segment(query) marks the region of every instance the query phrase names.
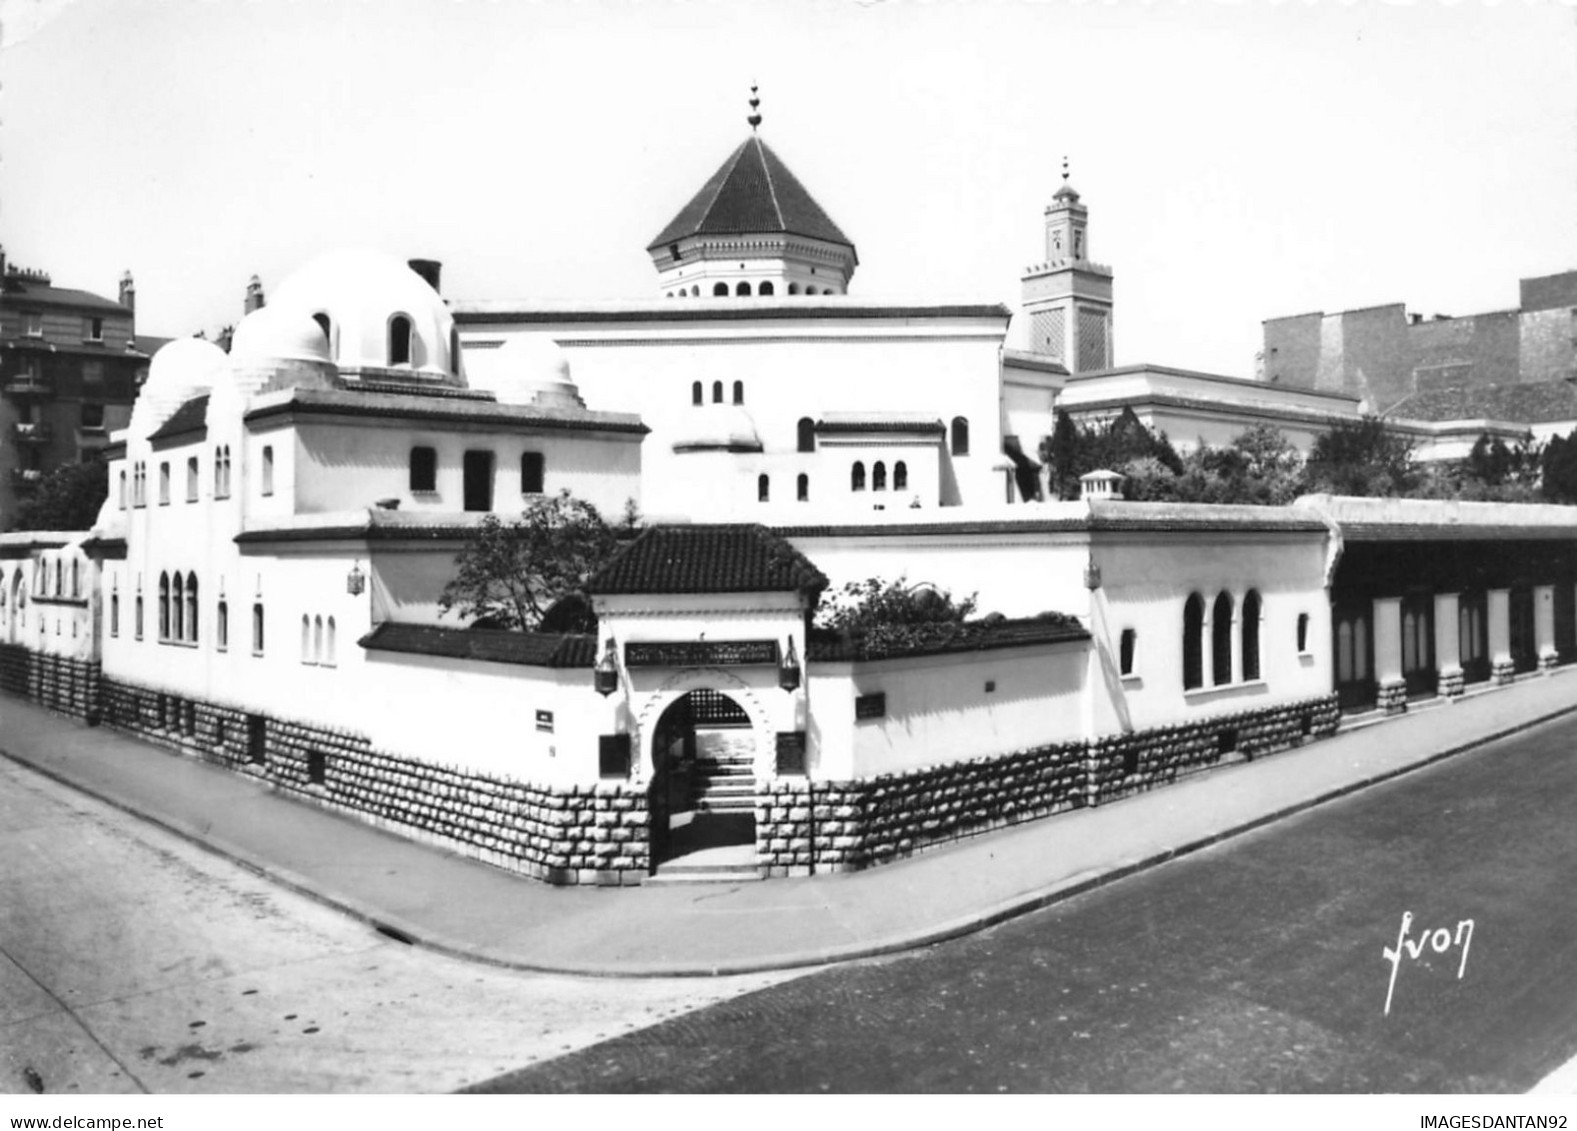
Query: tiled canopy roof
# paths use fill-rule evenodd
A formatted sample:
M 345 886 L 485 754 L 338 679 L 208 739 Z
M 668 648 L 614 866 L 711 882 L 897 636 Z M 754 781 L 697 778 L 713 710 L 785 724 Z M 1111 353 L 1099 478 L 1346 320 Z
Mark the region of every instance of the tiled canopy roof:
M 131 316 L 131 309 L 113 300 L 85 291 L 69 288 L 63 288 L 20 276 L 10 275 L 3 281 L 7 304 L 14 303 L 20 306 L 44 306 L 65 307 Z
M 807 558 L 786 541 L 757 524 L 728 525 L 656 526 L 647 530 L 592 578 L 588 588 L 595 594 L 704 593 L 810 591 L 825 588 L 828 580 Z
M 796 234 L 852 247 L 852 243 L 770 148 L 754 135 L 740 145 L 689 202 L 648 246 L 655 248 L 690 236 L 774 233 Z
M 1485 419 L 1526 424 L 1571 420 L 1577 420 L 1577 387 L 1565 380 L 1463 387 L 1421 391 L 1408 396 L 1387 410 L 1387 417 L 1427 421 L 1474 420 Z
M 434 626 L 385 622 L 360 639 L 359 644 L 366 650 L 438 656 L 512 664 L 561 668 L 591 667 L 595 660 L 596 638 L 590 635 L 532 633 L 498 630 L 446 628 Z

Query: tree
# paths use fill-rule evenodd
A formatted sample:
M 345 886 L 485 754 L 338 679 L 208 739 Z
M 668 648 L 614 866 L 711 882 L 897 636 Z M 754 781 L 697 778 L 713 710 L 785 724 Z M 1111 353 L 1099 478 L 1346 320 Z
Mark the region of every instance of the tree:
M 103 461 L 95 460 L 62 465 L 43 477 L 31 495 L 20 504 L 9 528 L 18 531 L 41 530 L 71 531 L 88 530 L 93 526 L 108 494 L 108 467 Z
M 592 503 L 575 498 L 567 491 L 533 500 L 519 518 L 507 523 L 489 513 L 471 534 L 456 561 L 457 571 L 438 599 L 443 615 L 455 610 L 458 615 L 485 626 L 525 631 L 535 630 L 551 607 L 563 598 L 584 597 L 587 581 L 639 527 L 639 518 L 631 502 L 621 523 L 610 525 Z
M 1079 444 L 1079 430 L 1065 410 L 1058 410 L 1052 434 L 1042 445 L 1040 454 L 1042 461 L 1048 465 L 1051 493 L 1060 498 L 1069 497 L 1070 488 L 1076 494 L 1077 482 L 1077 473 L 1075 465 Z
M 837 635 L 865 656 L 880 656 L 947 642 L 960 634 L 976 607 L 975 595 L 959 601 L 948 592 L 926 584 L 911 585 L 902 577 L 892 582 L 874 578 L 846 584 L 843 588 L 824 596 L 815 618 L 815 628 Z
M 1375 496 L 1405 495 L 1411 491 L 1415 475 L 1411 444 L 1406 437 L 1394 432 L 1379 417 L 1365 417 L 1358 421 L 1339 421 L 1317 439 L 1305 468 L 1308 490 L 1342 495 Z
M 1541 491 L 1547 501 L 1563 503 L 1577 503 L 1577 430 L 1574 430 L 1568 437 L 1553 436 L 1543 449 L 1541 462 L 1542 468 Z

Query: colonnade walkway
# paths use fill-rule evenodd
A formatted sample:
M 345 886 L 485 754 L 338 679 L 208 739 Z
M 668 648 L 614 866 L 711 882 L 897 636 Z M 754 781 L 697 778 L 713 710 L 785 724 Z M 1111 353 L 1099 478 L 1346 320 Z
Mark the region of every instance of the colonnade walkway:
M 706 885 L 665 884 L 628 888 L 554 888 L 403 838 L 282 795 L 239 775 L 102 728 L 93 728 L 0 693 L 0 754 L 184 836 L 274 880 L 412 941 L 461 956 L 513 967 L 610 976 L 703 975 L 795 967 L 902 950 L 976 930 L 1577 709 L 1577 669 L 1560 669 L 1450 701 L 1439 700 L 1371 725 L 1353 724 L 1337 736 L 1257 760 L 1219 768 L 1148 793 L 975 837 L 859 873 Z

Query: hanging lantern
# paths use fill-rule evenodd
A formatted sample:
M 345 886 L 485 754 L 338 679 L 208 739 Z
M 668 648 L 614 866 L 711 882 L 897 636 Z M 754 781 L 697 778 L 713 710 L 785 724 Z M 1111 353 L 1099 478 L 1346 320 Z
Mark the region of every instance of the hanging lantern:
M 594 670 L 594 687 L 597 692 L 605 697 L 611 694 L 618 689 L 619 676 L 614 641 L 610 636 L 603 656 L 596 664 Z
M 784 691 L 792 692 L 799 688 L 801 681 L 801 669 L 792 636 L 788 643 L 788 647 L 779 667 L 779 685 Z
M 348 593 L 353 596 L 359 596 L 364 591 L 366 578 L 357 561 L 347 576 L 346 581 L 346 588 Z

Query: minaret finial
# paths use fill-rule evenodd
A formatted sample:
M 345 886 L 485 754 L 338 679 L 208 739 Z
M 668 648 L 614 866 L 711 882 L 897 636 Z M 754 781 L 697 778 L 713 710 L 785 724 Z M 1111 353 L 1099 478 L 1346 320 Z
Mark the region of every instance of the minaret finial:
M 1069 178 L 1069 158 L 1065 155 L 1062 162 L 1062 177 L 1065 184 Z
M 747 120 L 753 131 L 757 130 L 763 118 L 759 112 L 760 99 L 757 95 L 757 85 L 753 83 L 751 87 L 751 97 L 748 101 L 752 111 Z

